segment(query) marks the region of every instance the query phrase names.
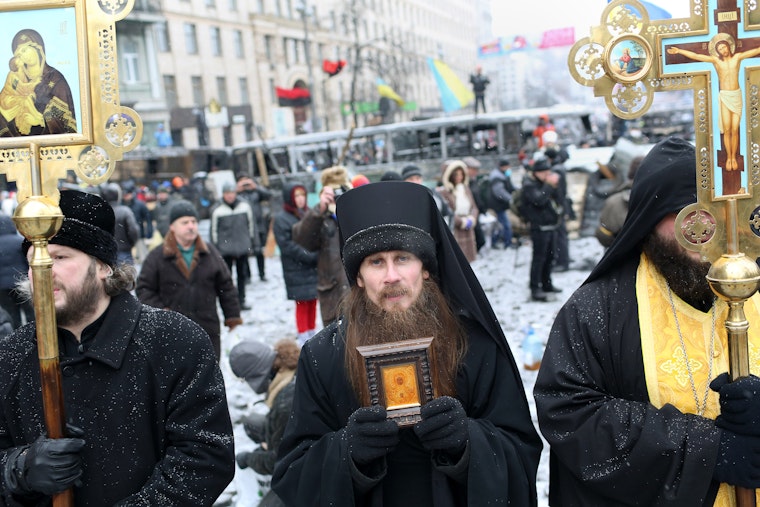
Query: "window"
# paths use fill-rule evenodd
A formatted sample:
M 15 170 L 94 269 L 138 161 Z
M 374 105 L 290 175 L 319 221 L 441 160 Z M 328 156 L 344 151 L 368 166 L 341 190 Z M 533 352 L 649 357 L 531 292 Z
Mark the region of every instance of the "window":
M 127 38 L 122 41 L 121 54 L 121 58 L 122 66 L 121 70 L 122 74 L 122 82 L 129 84 L 134 84 L 140 81 L 139 64 L 139 45 L 133 38 Z
M 265 13 L 264 0 L 258 0 L 257 3 L 257 11 L 259 14 L 263 14 Z
M 216 0 L 205 0 L 205 3 L 206 7 L 215 8 L 216 6 Z
M 275 82 L 273 78 L 269 78 L 270 98 L 270 102 L 275 103 L 277 103 L 276 93 L 275 86 Z
M 217 86 L 217 90 L 219 103 L 223 106 L 228 105 L 228 101 L 227 84 L 225 77 L 217 77 L 216 80 Z
M 210 27 L 211 50 L 213 56 L 222 56 L 221 33 L 219 27 Z
M 193 104 L 197 106 L 205 106 L 205 96 L 203 88 L 203 84 L 201 76 L 191 76 L 191 84 L 192 90 Z
M 266 56 L 267 59 L 270 64 L 273 60 L 273 36 L 269 35 L 265 35 L 264 39 Z
M 228 0 L 228 9 L 233 12 L 238 10 L 237 0 Z
M 239 30 L 233 30 L 233 40 L 235 55 L 238 58 L 243 59 L 245 56 L 243 40 L 243 33 Z
M 163 22 L 154 24 L 154 27 L 158 51 L 166 53 L 171 51 L 171 47 L 170 42 L 167 22 Z
M 189 23 L 184 23 L 184 30 L 186 49 L 188 54 L 198 54 L 198 48 L 196 30 L 196 25 Z
M 250 100 L 248 88 L 248 81 L 246 77 L 240 77 L 238 80 L 240 95 L 240 104 L 246 105 L 250 105 Z
M 164 75 L 163 78 L 164 93 L 166 101 L 167 107 L 171 110 L 179 105 L 178 104 L 176 82 L 175 76 L 171 75 Z

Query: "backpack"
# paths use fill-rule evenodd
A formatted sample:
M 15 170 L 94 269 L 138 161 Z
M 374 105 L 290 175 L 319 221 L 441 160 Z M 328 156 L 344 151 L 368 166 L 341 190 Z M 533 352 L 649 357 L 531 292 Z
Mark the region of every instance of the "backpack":
M 527 223 L 528 221 L 525 217 L 525 205 L 524 200 L 522 194 L 522 188 L 518 188 L 513 191 L 511 195 L 510 210 L 514 215 L 522 221 Z
M 485 175 L 478 178 L 477 183 L 477 195 L 475 195 L 476 204 L 481 212 L 484 212 L 491 208 L 492 198 L 492 183 L 490 179 L 487 175 Z

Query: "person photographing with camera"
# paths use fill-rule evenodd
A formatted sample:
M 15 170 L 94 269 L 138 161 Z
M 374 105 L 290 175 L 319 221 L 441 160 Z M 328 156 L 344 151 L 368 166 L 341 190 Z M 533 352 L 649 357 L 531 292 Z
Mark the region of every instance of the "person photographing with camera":
M 324 169 L 321 178 L 322 186 L 319 203 L 307 211 L 306 215 L 293 228 L 293 240 L 308 250 L 319 252 L 317 267 L 317 287 L 320 309 L 323 325 L 327 326 L 337 318 L 338 304 L 349 288 L 348 282 L 340 256 L 340 242 L 337 218 L 335 212 L 337 199 L 345 192 L 352 188 L 346 169 L 340 165 Z

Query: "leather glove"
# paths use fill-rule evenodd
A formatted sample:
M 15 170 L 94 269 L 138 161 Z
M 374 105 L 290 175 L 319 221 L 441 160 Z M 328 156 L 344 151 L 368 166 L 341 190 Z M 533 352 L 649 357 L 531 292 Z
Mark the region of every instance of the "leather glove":
M 740 435 L 727 430 L 721 430 L 721 435 L 718 456 L 713 476 L 715 480 L 720 482 L 752 489 L 760 488 L 760 437 Z
M 248 468 L 249 464 L 248 463 L 248 459 L 251 453 L 249 452 L 241 452 L 237 454 L 235 458 L 239 468 L 244 469 Z
M 350 417 L 344 431 L 344 436 L 347 440 L 349 453 L 356 464 L 367 464 L 388 454 L 399 443 L 399 428 L 396 422 L 388 419 L 385 408 L 376 404 L 375 406 L 358 408 Z
M 721 413 L 716 419 L 717 426 L 737 434 L 760 437 L 760 378 L 752 375 L 731 382 L 728 373 L 723 373 L 711 382 L 710 388 L 719 393 L 719 398 Z
M 421 407 L 421 421 L 415 424 L 414 430 L 423 447 L 430 451 L 441 451 L 452 456 L 460 457 L 465 449 L 468 439 L 467 415 L 460 401 L 448 396 L 443 396 L 427 403 Z
M 83 472 L 80 452 L 86 442 L 81 438 L 67 438 L 51 439 L 41 436 L 30 445 L 19 448 L 10 455 L 6 465 L 6 481 L 13 492 L 18 493 L 42 493 L 46 495 L 51 495 L 68 489 L 78 481 Z

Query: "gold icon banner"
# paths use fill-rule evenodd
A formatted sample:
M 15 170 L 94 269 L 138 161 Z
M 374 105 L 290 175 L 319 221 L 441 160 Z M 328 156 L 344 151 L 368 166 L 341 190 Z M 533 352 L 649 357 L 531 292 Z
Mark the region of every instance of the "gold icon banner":
M 133 8 L 134 0 L 25 0 L 1 2 L 0 16 L 5 27 L 15 27 L 0 36 L 0 55 L 5 50 L 9 63 L 4 83 L 0 93 L 0 171 L 17 184 L 19 203 L 31 195 L 46 195 L 58 202 L 58 180 L 65 178 L 67 171 L 72 170 L 86 183 L 95 185 L 106 181 L 114 171 L 115 162 L 122 159 L 124 153 L 136 147 L 142 136 L 142 121 L 134 110 L 120 105 L 115 23 L 125 17 Z M 40 188 L 35 191 L 31 168 L 33 164 L 31 157 L 36 154 L 39 158 Z

